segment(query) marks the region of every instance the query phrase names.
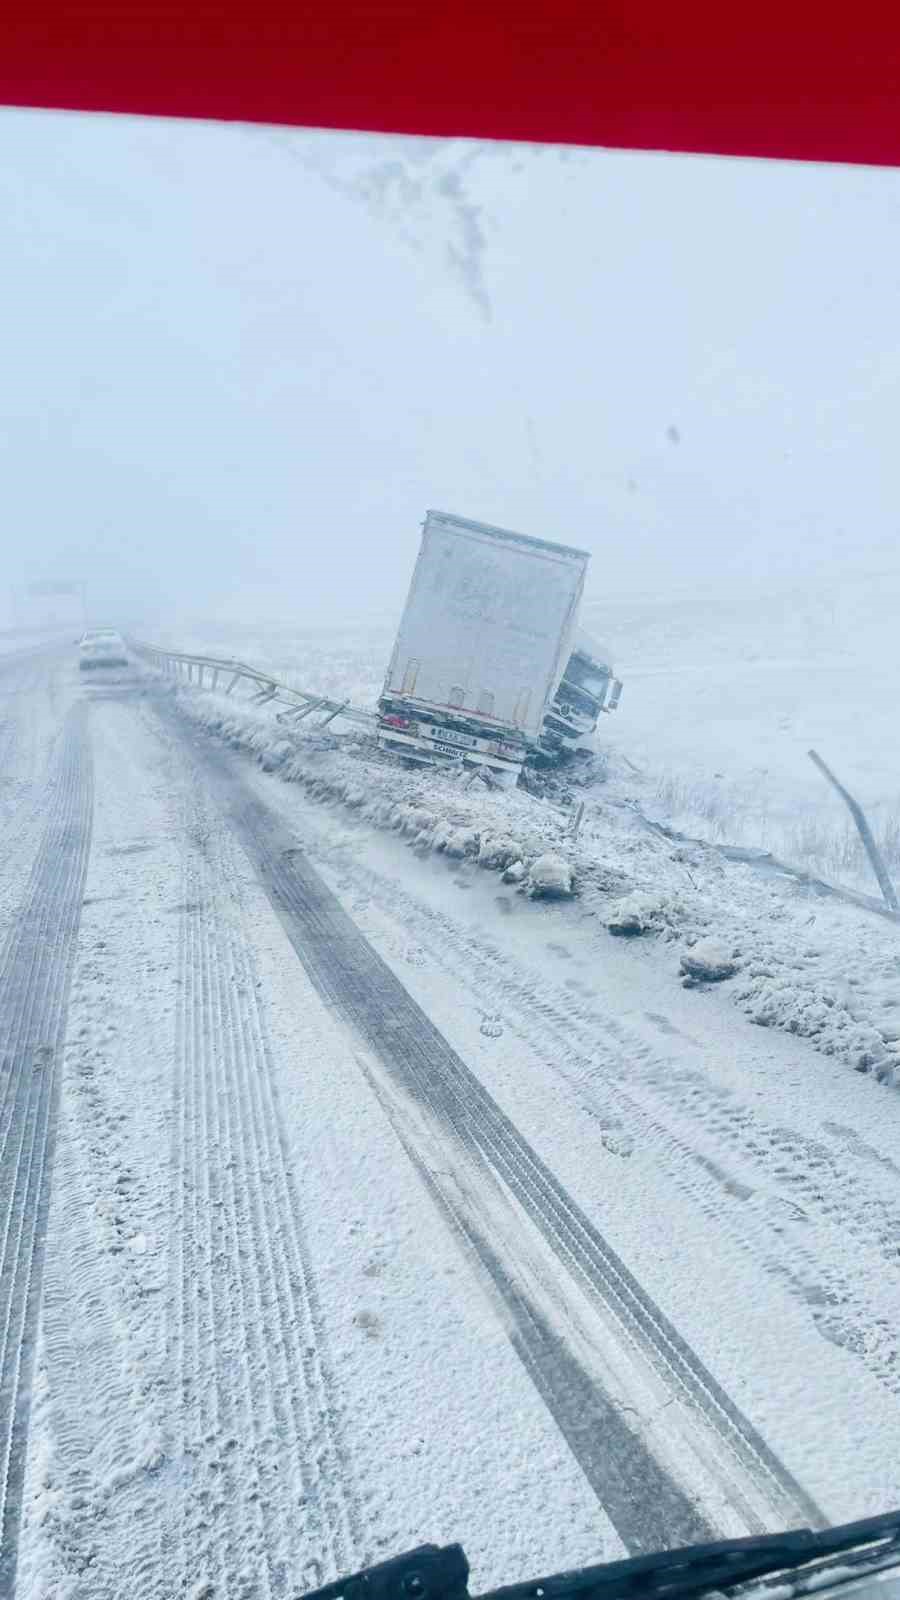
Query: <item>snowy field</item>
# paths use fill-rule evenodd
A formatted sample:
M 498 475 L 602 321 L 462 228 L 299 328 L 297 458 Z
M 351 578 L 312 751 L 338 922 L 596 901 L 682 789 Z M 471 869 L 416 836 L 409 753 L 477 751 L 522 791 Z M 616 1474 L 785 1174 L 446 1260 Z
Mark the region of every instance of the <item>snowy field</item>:
M 789 589 L 763 583 L 734 590 L 662 597 L 619 608 L 587 603 L 586 618 L 612 644 L 626 687 L 619 717 L 601 733 L 639 767 L 660 816 L 704 837 L 760 846 L 833 878 L 877 890 L 845 808 L 809 761 L 807 751 L 814 747 L 862 803 L 895 871 L 900 871 L 900 764 L 896 752 L 900 566 L 883 570 L 842 572 Z

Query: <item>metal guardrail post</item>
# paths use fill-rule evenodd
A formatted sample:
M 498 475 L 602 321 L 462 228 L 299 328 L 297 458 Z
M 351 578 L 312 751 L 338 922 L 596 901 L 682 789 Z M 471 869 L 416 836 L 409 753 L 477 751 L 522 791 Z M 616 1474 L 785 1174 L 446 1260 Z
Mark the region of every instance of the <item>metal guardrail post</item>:
M 878 882 L 886 905 L 893 912 L 900 910 L 895 889 L 861 806 L 839 781 L 816 751 L 811 749 L 808 753 L 809 757 L 824 776 L 841 796 L 850 811 Z
M 328 716 L 323 719 L 321 723 L 317 725 L 320 730 L 330 724 L 340 713 L 346 709 L 350 702 L 347 700 L 330 712 Z
M 326 700 L 322 697 L 312 700 L 291 718 L 296 724 L 303 720 L 309 715 L 324 705 Z

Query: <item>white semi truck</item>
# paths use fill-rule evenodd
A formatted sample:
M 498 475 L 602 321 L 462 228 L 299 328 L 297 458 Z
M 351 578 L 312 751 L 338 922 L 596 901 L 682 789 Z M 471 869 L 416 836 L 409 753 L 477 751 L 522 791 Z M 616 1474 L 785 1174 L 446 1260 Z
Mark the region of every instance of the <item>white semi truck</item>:
M 426 513 L 420 549 L 378 709 L 378 737 L 381 747 L 416 762 L 479 765 L 489 768 L 499 781 L 514 784 L 526 758 L 541 748 L 545 722 L 570 661 L 589 555 L 583 551 L 438 511 Z M 567 727 L 568 745 L 575 727 Z

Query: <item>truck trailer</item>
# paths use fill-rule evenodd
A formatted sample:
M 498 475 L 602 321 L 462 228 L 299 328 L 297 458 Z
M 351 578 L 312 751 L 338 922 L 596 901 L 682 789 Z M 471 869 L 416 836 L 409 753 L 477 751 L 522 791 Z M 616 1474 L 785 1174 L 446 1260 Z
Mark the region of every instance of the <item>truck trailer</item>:
M 378 707 L 379 746 L 419 763 L 486 766 L 501 783 L 515 784 L 524 761 L 540 744 L 546 716 L 570 659 L 589 556 L 588 552 L 432 509 L 426 513 L 420 549 Z

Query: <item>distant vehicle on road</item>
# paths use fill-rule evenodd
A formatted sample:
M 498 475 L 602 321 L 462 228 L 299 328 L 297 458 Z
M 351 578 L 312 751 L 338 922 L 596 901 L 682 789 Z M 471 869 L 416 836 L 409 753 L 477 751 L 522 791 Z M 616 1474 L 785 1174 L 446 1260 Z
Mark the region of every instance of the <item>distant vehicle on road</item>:
M 119 632 L 110 628 L 99 628 L 86 631 L 80 640 L 80 667 L 82 671 L 105 667 L 121 667 L 129 665 L 124 640 Z

